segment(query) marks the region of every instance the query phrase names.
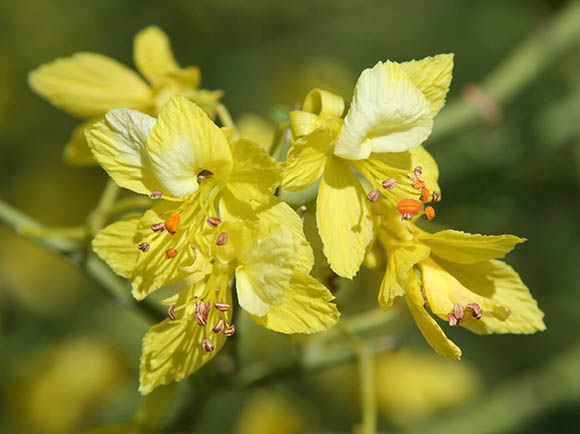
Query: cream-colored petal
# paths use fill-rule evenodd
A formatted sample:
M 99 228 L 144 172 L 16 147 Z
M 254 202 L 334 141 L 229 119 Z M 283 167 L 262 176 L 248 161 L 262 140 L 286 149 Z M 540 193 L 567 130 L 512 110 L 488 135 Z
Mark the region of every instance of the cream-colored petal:
M 183 97 L 174 97 L 162 108 L 157 121 L 147 140 L 146 146 L 155 175 L 163 186 L 163 190 L 176 197 L 185 197 L 194 193 L 199 187 L 197 180 L 197 175 L 204 170 L 210 171 L 216 178 L 227 179 L 233 167 L 231 151 L 225 137 L 218 127 L 211 121 L 201 108 Z
M 258 206 L 268 202 L 281 182 L 282 172 L 280 165 L 265 151 L 255 143 L 245 139 L 241 139 L 234 142 L 231 146 L 231 150 L 234 163 L 233 168 L 227 183 L 228 188 L 238 199 L 254 206 Z
M 413 84 L 399 65 L 393 62 L 379 63 L 372 68 L 363 71 L 356 85 L 352 103 L 344 121 L 344 124 L 338 136 L 334 155 L 353 160 L 365 159 L 373 152 L 402 152 L 420 145 L 431 134 L 432 124 L 432 116 L 429 102 Z
M 71 165 L 83 167 L 84 166 L 92 166 L 98 164 L 92 153 L 88 145 L 85 135 L 85 130 L 91 127 L 96 122 L 90 121 L 88 122 L 84 122 L 74 128 L 74 129 L 69 140 L 65 146 L 63 157 L 65 162 Z
M 488 298 L 508 308 L 510 312 L 509 316 L 503 320 L 490 316 L 484 316 L 478 321 L 469 321 L 465 323 L 464 327 L 478 334 L 507 333 L 529 334 L 546 329 L 543 319 L 544 313 L 539 309 L 536 301 L 516 271 L 502 261 L 492 260 L 467 265 L 441 261 L 443 267 L 471 291 L 483 297 Z
M 150 195 L 153 190 L 163 191 L 165 199 L 174 199 L 163 187 L 155 177 L 145 146 L 147 138 L 155 124 L 155 118 L 134 110 L 122 108 L 109 111 L 104 119 L 87 128 L 86 137 L 88 144 L 96 160 L 115 181 L 120 186 L 142 194 Z
M 460 360 L 462 352 L 460 348 L 452 341 L 448 338 L 437 322 L 427 311 L 424 306 L 424 301 L 421 292 L 421 283 L 415 274 L 411 274 L 405 290 L 406 300 L 412 315 L 421 332 L 429 344 L 438 354 L 451 359 Z
M 452 230 L 444 230 L 432 234 L 422 231 L 417 231 L 416 235 L 419 240 L 431 248 L 432 252 L 437 256 L 448 261 L 464 264 L 468 264 L 493 259 L 502 258 L 508 253 L 518 244 L 527 240 L 511 235 L 487 235 L 473 234 Z
M 273 308 L 282 304 L 284 291 L 288 284 L 297 265 L 297 251 L 298 241 L 290 231 L 280 228 L 275 231 L 256 239 L 253 244 L 247 246 L 246 250 L 239 258 L 240 265 L 236 268 L 236 287 L 240 306 L 249 313 L 258 316 L 264 316 Z
M 143 394 L 148 394 L 157 386 L 181 380 L 196 371 L 216 356 L 225 343 L 227 338 L 223 333 L 217 334 L 211 331 L 219 319 L 225 318 L 227 324 L 231 323 L 233 315 L 233 308 L 223 313 L 213 308 L 214 298 L 204 299 L 212 305 L 206 326 L 200 326 L 194 319 L 195 303 L 184 304 L 181 300 L 192 299 L 187 293 L 199 293 L 207 282 L 208 278 L 183 291 L 180 294 L 175 311 L 176 320 L 167 319 L 151 328 L 144 337 L 143 341 L 140 368 L 140 382 L 139 391 Z M 211 352 L 206 351 L 201 347 L 203 338 L 210 338 L 215 347 Z M 232 305 L 231 294 L 229 290 L 222 292 L 226 298 L 218 300 Z
M 283 166 L 283 172 L 282 187 L 287 191 L 297 191 L 306 188 L 314 183 L 323 174 L 331 143 L 335 140 L 341 125 L 341 120 L 329 119 L 320 125 L 320 126 L 310 133 L 297 139 L 292 145 L 286 157 L 286 160 Z
M 137 248 L 136 240 L 138 223 L 139 219 L 135 217 L 131 217 L 116 222 L 104 228 L 98 232 L 92 242 L 92 247 L 95 253 L 110 266 L 115 273 L 123 277 L 127 278 L 131 277 L 136 266 L 138 258 L 138 254 L 141 253 Z
M 441 54 L 431 57 L 427 57 L 418 61 L 416 60 L 401 63 L 401 66 L 415 86 L 420 90 L 430 103 L 431 111 L 434 117 L 439 112 L 444 105 L 446 96 L 452 79 L 453 61 L 454 54 Z
M 326 170 L 321 182 L 317 198 L 317 224 L 323 244 L 323 250 L 333 271 L 342 277 L 351 278 L 357 273 L 364 258 L 366 249 L 373 236 L 373 226 L 370 216 L 370 208 L 364 191 L 355 175 L 345 164 L 335 157 L 330 157 L 327 162 Z
M 160 82 L 168 72 L 178 69 L 179 65 L 175 59 L 170 46 L 170 42 L 168 37 L 158 26 L 150 26 L 139 31 L 135 37 L 134 44 L 134 61 L 139 71 L 153 84 Z
M 411 241 L 405 241 L 403 242 L 392 242 L 388 244 L 387 268 L 383 279 L 381 283 L 379 295 L 379 304 L 382 309 L 386 310 L 391 307 L 396 297 L 404 295 L 404 289 L 409 277 L 409 273 L 413 272 L 413 268 L 415 265 L 429 256 L 430 250 L 427 246 Z
M 275 331 L 288 334 L 297 333 L 306 333 L 310 334 L 327 330 L 335 325 L 338 321 L 340 314 L 335 304 L 330 302 L 335 298 L 327 288 L 308 274 L 299 271 L 294 273 L 284 293 L 284 300 L 282 304 L 273 308 L 264 317 L 250 316 L 257 323 Z
M 29 74 L 29 84 L 34 91 L 48 100 L 54 105 L 80 117 L 87 118 L 103 116 L 108 110 L 119 107 L 124 107 L 146 111 L 153 105 L 153 97 L 152 92 L 145 82 L 132 70 L 111 58 L 99 54 L 89 53 L 78 53 L 70 57 L 59 59 L 41 66 Z
M 482 309 L 483 316 L 492 316 L 500 320 L 505 320 L 509 314 L 508 306 L 506 306 L 501 303 L 490 298 L 483 297 L 471 291 L 463 285 L 456 278 L 441 267 L 438 263 L 431 259 L 426 259 L 419 264 L 419 268 L 421 272 L 424 290 L 428 305 L 431 311 L 444 319 L 447 319 L 447 314 L 453 313 L 455 304 L 460 304 L 464 306 L 473 303 L 477 303 Z M 466 317 L 466 321 L 472 318 Z

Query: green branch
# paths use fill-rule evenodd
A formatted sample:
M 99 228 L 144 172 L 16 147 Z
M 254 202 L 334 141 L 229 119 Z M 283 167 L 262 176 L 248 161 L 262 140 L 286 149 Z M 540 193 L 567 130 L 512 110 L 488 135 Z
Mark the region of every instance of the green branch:
M 546 69 L 565 53 L 578 46 L 580 39 L 580 1 L 573 1 L 549 22 L 535 34 L 525 41 L 505 60 L 488 75 L 478 87 L 482 95 L 500 107 L 509 103 L 532 83 L 539 78 Z M 459 99 L 447 105 L 436 119 L 431 137 L 431 141 L 440 141 L 461 130 L 486 122 L 486 113 L 482 108 L 466 99 Z M 437 146 L 443 146 L 442 142 Z

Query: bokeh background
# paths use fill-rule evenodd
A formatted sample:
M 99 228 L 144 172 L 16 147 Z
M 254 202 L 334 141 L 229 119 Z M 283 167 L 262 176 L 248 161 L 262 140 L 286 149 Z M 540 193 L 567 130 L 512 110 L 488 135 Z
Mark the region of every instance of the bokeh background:
M 269 0 L 125 1 L 22 0 L 0 2 L 0 197 L 49 226 L 81 225 L 100 197 L 107 176 L 98 168 L 73 168 L 62 163 L 62 149 L 77 121 L 34 94 L 27 85 L 27 73 L 42 63 L 81 51 L 101 52 L 132 66 L 133 35 L 146 25 L 157 24 L 169 34 L 176 57 L 182 65 L 197 65 L 203 70 L 203 88 L 225 90 L 224 102 L 235 117 L 256 134 L 266 134 L 285 107 L 293 107 L 313 87 L 323 87 L 349 98 L 359 72 L 385 58 L 400 61 L 445 52 L 455 52 L 454 78 L 447 102 L 460 105 L 468 84 L 481 82 L 528 40 L 549 31 L 554 18 L 573 3 L 557 0 L 484 1 L 366 0 L 273 1 Z M 375 361 L 380 432 L 456 430 L 525 433 L 572 432 L 578 421 L 580 392 L 579 356 L 580 174 L 580 38 L 574 38 L 564 49 L 552 47 L 550 39 L 541 47 L 540 65 L 530 64 L 531 77 L 522 76 L 522 85 L 501 105 L 502 117 L 449 126 L 425 144 L 439 162 L 444 200 L 438 207 L 437 225 L 486 234 L 514 233 L 529 239 L 506 259 L 519 271 L 546 314 L 547 331 L 533 336 L 475 336 L 462 329 L 446 330 L 465 352 L 463 362 L 449 362 L 433 355 L 403 307 L 374 334 L 398 338 L 403 349 L 383 354 Z M 140 314 L 116 306 L 76 269 L 56 255 L 0 226 L 0 433 L 69 433 L 97 426 L 130 422 L 143 401 L 137 392 L 139 344 L 149 324 Z M 314 375 L 292 376 L 247 390 L 221 389 L 194 396 L 187 384 L 180 385 L 162 432 L 253 433 L 349 433 L 360 419 L 356 364 L 348 363 Z M 236 350 L 242 363 L 283 360 L 295 351 L 294 342 L 241 320 L 242 328 Z M 338 281 L 338 303 L 346 318 L 374 306 L 380 274 L 365 271 L 355 285 Z M 512 420 L 498 431 L 485 431 L 487 424 L 500 420 Z M 305 219 L 309 234 L 316 243 L 312 214 Z M 322 279 L 328 271 L 321 260 L 316 271 Z M 523 73 L 514 68 L 514 81 Z

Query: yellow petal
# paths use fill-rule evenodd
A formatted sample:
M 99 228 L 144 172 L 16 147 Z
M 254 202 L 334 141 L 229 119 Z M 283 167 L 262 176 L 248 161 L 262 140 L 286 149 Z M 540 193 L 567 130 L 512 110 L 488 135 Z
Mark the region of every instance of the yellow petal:
M 94 156 L 99 163 L 115 181 L 120 186 L 142 194 L 150 195 L 153 190 L 162 190 L 165 199 L 173 199 L 155 177 L 146 149 L 146 141 L 155 123 L 155 118 L 134 110 L 121 108 L 112 110 L 101 120 L 86 130 L 86 136 L 88 144 L 92 151 Z
M 150 26 L 139 31 L 135 37 L 134 44 L 134 61 L 139 71 L 153 84 L 157 83 L 163 80 L 166 73 L 180 68 L 172 52 L 169 39 L 165 33 L 157 26 Z
M 299 240 L 297 255 L 297 268 L 306 273 L 310 272 L 314 264 L 314 256 L 313 251 L 303 232 L 303 222 L 296 212 L 287 204 L 278 198 L 274 197 L 267 208 L 260 212 L 258 216 L 261 225 L 269 224 L 273 227 L 281 226 L 290 231 L 295 239 Z
M 340 120 L 329 119 L 309 134 L 299 138 L 293 143 L 288 153 L 283 167 L 284 169 L 283 173 L 282 186 L 286 191 L 296 191 L 306 188 L 315 182 L 323 174 L 330 145 L 335 139 L 341 124 Z
M 65 147 L 63 158 L 66 163 L 76 166 L 87 166 L 96 165 L 97 163 L 88 145 L 85 135 L 85 130 L 93 125 L 95 123 L 91 121 L 92 122 L 85 122 L 77 126 L 73 131 L 70 138 Z
M 98 232 L 92 242 L 92 247 L 96 254 L 108 264 L 114 272 L 123 277 L 130 278 L 136 266 L 139 253 L 142 253 L 137 249 L 136 237 L 137 228 L 139 219 L 135 217 L 118 221 L 104 228 Z
M 407 62 L 403 62 L 401 66 L 415 86 L 420 90 L 430 103 L 432 115 L 435 116 L 445 104 L 445 99 L 452 79 L 453 61 L 454 54 L 441 54 L 433 57 L 427 57 L 418 61 L 414 60 Z
M 293 274 L 297 264 L 297 251 L 298 241 L 289 230 L 281 228 L 270 233 L 262 235 L 249 245 L 239 258 L 240 265 L 236 268 L 236 287 L 240 306 L 249 313 L 258 316 L 264 316 L 273 308 L 280 305 L 283 301 L 283 294 Z
M 334 155 L 355 160 L 366 159 L 373 152 L 401 152 L 420 145 L 431 133 L 432 117 L 429 103 L 423 95 L 412 83 L 399 64 L 388 62 L 380 62 L 372 68 L 363 71 L 356 85 L 351 106 L 344 120 L 344 124 L 338 136 Z
M 161 287 L 183 280 L 191 276 L 192 271 L 202 267 L 203 263 L 196 267 L 192 267 L 204 259 L 198 256 L 191 244 L 193 235 L 207 227 L 206 218 L 197 200 L 181 203 L 169 202 L 163 202 L 146 212 L 139 222 L 137 235 L 134 241 L 135 249 L 138 244 L 145 242 L 149 243 L 150 249 L 146 252 L 138 252 L 136 266 L 132 276 L 132 293 L 135 298 L 140 300 Z M 153 224 L 166 221 L 176 210 L 181 216 L 180 223 L 174 235 L 165 230 L 160 233 L 153 232 L 151 228 Z M 175 249 L 177 255 L 168 259 L 166 253 L 168 249 Z
M 392 306 L 395 298 L 404 294 L 404 288 L 408 280 L 409 273 L 413 272 L 413 267 L 418 263 L 428 257 L 430 252 L 429 248 L 419 243 L 411 241 L 406 241 L 402 242 L 392 242 L 387 245 L 387 266 L 385 274 L 380 287 L 379 298 L 379 303 L 382 309 L 386 310 Z
M 62 58 L 41 66 L 29 74 L 29 83 L 32 89 L 55 105 L 74 115 L 86 118 L 103 116 L 108 110 L 119 107 L 124 107 L 146 111 L 153 103 L 151 90 L 143 80 L 134 72 L 125 66 L 110 58 L 102 55 L 91 53 L 79 53 L 67 58 Z
M 344 101 L 340 96 L 336 95 L 331 92 L 319 89 L 312 89 L 307 96 L 303 105 L 303 111 L 313 113 L 323 117 L 341 117 L 344 110 Z
M 280 184 L 282 173 L 280 164 L 273 160 L 268 153 L 255 143 L 245 139 L 241 139 L 236 141 L 232 144 L 231 149 L 234 165 L 227 183 L 228 189 L 240 200 L 253 205 L 257 206 L 267 202 L 274 194 L 276 189 Z
M 292 134 L 292 138 L 299 138 L 305 135 L 309 134 L 319 127 L 324 120 L 319 116 L 313 113 L 308 112 L 304 111 L 292 111 L 289 113 L 290 123 L 290 127 Z
M 479 262 L 503 257 L 513 249 L 518 244 L 527 240 L 511 235 L 499 235 L 495 236 L 465 233 L 466 232 L 451 230 L 444 230 L 432 234 L 422 231 L 417 231 L 416 234 L 419 240 L 431 248 L 434 255 L 449 261 L 464 264 Z
M 216 178 L 227 179 L 232 169 L 232 156 L 226 138 L 220 130 L 197 105 L 182 97 L 174 97 L 162 108 L 157 121 L 147 140 L 146 146 L 155 175 L 163 186 L 162 191 L 167 192 L 176 197 L 185 197 L 194 193 L 199 187 L 197 180 L 197 175 L 204 170 L 212 172 Z
M 546 327 L 543 320 L 544 314 L 538 307 L 537 303 L 526 286 L 513 268 L 502 261 L 492 260 L 468 265 L 453 263 L 442 261 L 443 267 L 471 291 L 483 297 L 491 299 L 508 308 L 510 312 L 509 316 L 503 320 L 490 316 L 484 316 L 478 321 L 469 321 L 465 323 L 464 327 L 478 334 L 505 333 L 529 334 L 544 330 Z
M 295 272 L 284 293 L 284 300 L 282 304 L 271 309 L 269 313 L 263 317 L 251 316 L 255 322 L 265 327 L 278 332 L 290 334 L 295 333 L 314 333 L 327 330 L 337 323 L 340 315 L 335 304 L 330 302 L 335 298 L 327 288 L 311 276 L 302 272 Z
M 405 291 L 407 304 L 414 319 L 421 332 L 429 344 L 438 354 L 451 359 L 459 360 L 461 357 L 461 349 L 447 337 L 439 325 L 434 318 L 430 316 L 424 306 L 424 301 L 421 292 L 421 283 L 415 274 L 411 274 Z
M 140 367 L 140 382 L 139 391 L 143 394 L 148 394 L 157 386 L 181 380 L 197 370 L 214 358 L 226 342 L 227 338 L 223 333 L 215 334 L 211 330 L 223 315 L 226 319 L 226 323 L 231 324 L 233 309 L 221 313 L 212 307 L 210 311 L 206 326 L 201 326 L 194 320 L 195 304 L 182 304 L 181 300 L 190 300 L 194 297 L 187 293 L 198 293 L 207 282 L 207 278 L 183 291 L 176 305 L 175 314 L 176 320 L 167 319 L 151 328 L 143 338 L 142 353 Z M 202 348 L 202 340 L 207 337 L 212 341 L 215 347 L 210 353 Z M 218 300 L 232 305 L 231 291 L 227 290 L 223 292 L 227 298 Z M 214 298 L 203 300 L 213 305 Z
M 327 162 L 326 170 L 319 188 L 317 200 L 317 224 L 323 244 L 323 250 L 333 271 L 342 277 L 351 278 L 356 274 L 363 260 L 366 249 L 373 236 L 373 226 L 370 217 L 370 208 L 363 189 L 353 172 L 343 163 L 332 156 Z
M 447 319 L 447 314 L 454 312 L 454 304 L 460 304 L 464 306 L 473 303 L 477 303 L 482 309 L 483 316 L 492 316 L 500 320 L 504 320 L 508 317 L 509 313 L 508 307 L 490 298 L 483 297 L 471 291 L 463 285 L 456 278 L 441 267 L 438 263 L 431 259 L 426 259 L 419 264 L 422 275 L 424 290 L 430 310 L 444 319 Z M 467 314 L 464 322 L 472 319 Z

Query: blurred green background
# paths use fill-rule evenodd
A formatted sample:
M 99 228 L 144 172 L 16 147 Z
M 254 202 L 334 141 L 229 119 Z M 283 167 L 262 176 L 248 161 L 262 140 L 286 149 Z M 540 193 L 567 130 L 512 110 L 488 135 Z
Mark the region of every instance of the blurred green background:
M 109 0 L 83 2 L 68 0 L 0 2 L 0 197 L 40 221 L 52 226 L 81 225 L 99 198 L 107 176 L 98 168 L 75 168 L 62 164 L 62 149 L 77 121 L 34 94 L 27 85 L 27 73 L 41 64 L 82 50 L 103 53 L 131 66 L 133 35 L 146 25 L 157 24 L 169 34 L 179 63 L 201 67 L 203 88 L 225 90 L 224 101 L 236 119 L 251 112 L 273 123 L 277 105 L 292 107 L 313 87 L 323 87 L 349 98 L 359 72 L 384 59 L 402 61 L 445 52 L 455 52 L 454 78 L 447 102 L 458 101 L 466 84 L 480 82 L 532 34 L 540 35 L 570 2 L 554 0 L 487 1 L 417 0 L 400 1 L 347 0 L 291 1 L 251 0 L 214 0 L 153 2 Z M 464 360 L 458 364 L 433 357 L 405 309 L 381 333 L 401 337 L 404 359 L 386 356 L 376 363 L 381 430 L 386 432 L 432 426 L 466 415 L 493 394 L 503 393 L 503 404 L 469 426 L 453 427 L 478 432 L 482 421 L 516 415 L 520 408 L 534 409 L 508 430 L 523 433 L 567 432 L 579 415 L 580 380 L 549 371 L 553 358 L 578 361 L 580 233 L 580 42 L 578 38 L 503 106 L 503 120 L 494 123 L 478 122 L 448 134 L 436 135 L 425 144 L 439 162 L 444 200 L 438 207 L 437 225 L 486 234 L 514 233 L 529 239 L 506 259 L 518 270 L 546 314 L 547 331 L 533 336 L 476 336 L 463 329 L 445 329 L 464 351 Z M 1 226 L 0 237 L 0 433 L 67 433 L 96 426 L 129 422 L 142 399 L 136 391 L 140 341 L 149 324 L 137 314 L 117 307 L 68 263 Z M 204 395 L 196 413 L 176 415 L 191 397 L 182 386 L 166 432 L 313 433 L 350 432 L 360 419 L 356 367 L 352 364 L 314 375 L 288 379 L 246 391 L 224 390 Z M 294 348 L 288 340 L 247 323 L 237 345 L 243 363 L 274 358 L 282 361 Z M 345 316 L 374 305 L 380 274 L 365 272 L 358 287 L 339 282 L 338 303 Z M 511 381 L 545 376 L 546 385 L 540 390 Z M 308 234 L 315 234 L 312 214 L 306 220 Z

